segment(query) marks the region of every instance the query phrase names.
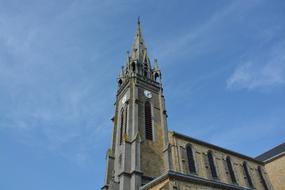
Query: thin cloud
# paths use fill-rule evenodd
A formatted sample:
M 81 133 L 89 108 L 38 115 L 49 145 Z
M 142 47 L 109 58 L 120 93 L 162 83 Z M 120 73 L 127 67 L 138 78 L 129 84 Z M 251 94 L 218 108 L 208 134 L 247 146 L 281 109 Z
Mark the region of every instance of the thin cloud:
M 285 49 L 284 45 L 278 46 L 273 48 L 267 55 L 267 52 L 259 52 L 256 56 L 252 58 L 248 58 L 245 62 L 239 64 L 235 69 L 231 75 L 226 82 L 226 84 L 228 89 L 246 89 L 250 90 L 254 89 L 272 87 L 281 86 L 285 85 L 285 54 L 284 56 Z
M 0 92 L 0 129 L 15 136 L 16 141 L 26 145 L 49 151 L 67 158 L 74 159 L 83 162 L 88 161 L 91 152 L 100 147 L 98 142 L 107 136 L 111 131 L 111 127 L 107 127 L 107 122 L 111 126 L 110 116 L 112 112 L 112 105 L 110 101 L 114 88 L 106 88 L 105 83 L 110 84 L 112 73 L 106 72 L 112 65 L 98 63 L 106 63 L 106 57 L 111 57 L 109 49 L 103 50 L 99 44 L 102 33 L 94 29 L 102 27 L 104 22 L 99 16 L 104 12 L 104 16 L 113 15 L 112 11 L 108 12 L 103 11 L 112 4 L 105 2 L 95 4 L 93 1 L 80 1 L 76 0 L 68 3 L 48 2 L 42 4 L 32 3 L 26 11 L 8 15 L 7 8 L 0 12 Z M 90 42 L 86 43 L 82 37 L 86 33 L 87 22 L 92 23 L 92 27 L 87 28 L 95 31 L 89 40 L 99 41 L 95 45 Z M 101 77 L 104 72 L 106 77 Z

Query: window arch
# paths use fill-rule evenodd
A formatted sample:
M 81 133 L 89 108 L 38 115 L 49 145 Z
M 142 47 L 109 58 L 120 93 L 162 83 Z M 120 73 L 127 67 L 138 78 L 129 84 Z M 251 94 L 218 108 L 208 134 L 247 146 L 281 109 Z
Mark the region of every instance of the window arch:
M 119 138 L 120 142 L 120 146 L 122 143 L 123 138 L 123 134 L 124 120 L 124 110 L 122 107 L 120 114 L 120 140 Z
M 145 135 L 146 139 L 151 140 L 153 140 L 152 122 L 151 106 L 152 105 L 148 102 L 145 102 Z
M 229 156 L 227 156 L 226 159 L 226 161 L 229 172 L 232 182 L 233 183 L 237 183 L 236 179 L 232 165 L 231 160 Z
M 188 163 L 189 172 L 192 173 L 196 173 L 195 161 L 194 160 L 193 151 L 191 146 L 190 144 L 186 146 L 186 150 Z
M 217 174 L 216 167 L 215 167 L 213 155 L 211 151 L 210 152 L 209 150 L 207 155 L 210 167 L 211 174 L 213 178 L 217 178 L 218 177 Z
M 268 187 L 262 172 L 262 170 L 260 166 L 258 166 L 258 170 L 259 176 L 261 180 L 261 182 L 265 190 L 268 190 Z
M 247 180 L 249 186 L 253 188 L 254 187 L 252 181 L 250 174 L 248 170 L 248 167 L 246 162 L 244 160 L 243 165 L 243 167 Z

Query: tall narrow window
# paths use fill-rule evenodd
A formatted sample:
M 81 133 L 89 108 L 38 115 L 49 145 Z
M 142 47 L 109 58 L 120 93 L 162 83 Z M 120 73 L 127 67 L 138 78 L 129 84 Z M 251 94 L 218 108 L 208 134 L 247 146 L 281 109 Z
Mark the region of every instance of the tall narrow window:
M 124 109 L 121 109 L 120 118 L 120 146 L 122 143 L 123 138 L 123 134 L 124 120 Z
M 246 176 L 247 180 L 249 186 L 253 188 L 254 187 L 252 181 L 251 177 L 249 173 L 247 163 L 245 162 L 243 162 L 243 166 L 244 172 Z
M 146 102 L 145 105 L 145 133 L 146 139 L 151 140 L 153 140 L 152 123 L 151 108 L 151 106 L 149 102 Z
M 265 190 L 268 190 L 268 187 L 266 183 L 265 179 L 263 175 L 262 170 L 260 166 L 258 166 L 258 171 L 261 181 L 262 184 Z
M 217 173 L 216 168 L 214 162 L 213 156 L 211 151 L 208 151 L 208 154 L 207 154 L 210 167 L 212 177 L 215 178 L 217 178 Z
M 236 179 L 232 165 L 231 160 L 229 156 L 227 156 L 226 159 L 227 165 L 229 172 L 232 182 L 233 183 L 237 183 Z
M 118 81 L 118 85 L 121 86 L 123 81 L 121 79 Z
M 188 162 L 188 166 L 190 173 L 196 173 L 196 169 L 194 160 L 193 153 L 191 145 L 187 145 L 186 148 Z
M 132 67 L 132 71 L 135 72 L 136 70 L 135 62 L 134 61 L 131 65 Z
M 124 129 L 124 135 L 128 134 L 127 133 L 127 129 L 128 117 L 128 109 L 126 106 L 125 112 L 125 116 Z
M 157 73 L 155 73 L 154 78 L 155 81 L 158 82 L 159 74 Z
M 145 62 L 144 67 L 144 77 L 148 77 L 147 76 L 148 72 L 147 74 L 148 68 L 148 66 Z

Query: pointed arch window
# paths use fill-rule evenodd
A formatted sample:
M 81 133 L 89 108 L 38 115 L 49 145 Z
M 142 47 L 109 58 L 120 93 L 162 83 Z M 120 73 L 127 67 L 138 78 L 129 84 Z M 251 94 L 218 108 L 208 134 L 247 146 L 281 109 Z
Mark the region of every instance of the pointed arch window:
M 124 122 L 124 110 L 122 107 L 120 114 L 120 140 L 119 138 L 120 142 L 120 146 L 122 144 L 123 136 L 123 134 L 124 130 L 123 132 Z
M 194 160 L 193 151 L 191 146 L 190 144 L 186 146 L 186 150 L 188 163 L 188 168 L 190 173 L 196 173 L 195 161 Z
M 250 174 L 248 170 L 248 167 L 246 162 L 244 160 L 243 165 L 244 173 L 245 173 L 247 181 L 249 186 L 253 188 L 254 187 L 252 181 Z
M 212 151 L 208 151 L 208 154 L 207 155 L 210 167 L 211 174 L 213 178 L 217 178 L 218 177 L 217 174 L 216 168 L 214 163 L 214 159 L 213 156 Z
M 259 176 L 261 180 L 261 182 L 265 190 L 268 190 L 268 187 L 262 172 L 262 170 L 260 166 L 258 166 L 258 170 Z
M 145 110 L 144 108 L 145 112 L 145 135 L 146 139 L 151 140 L 153 140 L 152 122 L 151 106 L 149 102 L 145 102 Z
M 232 164 L 231 160 L 229 156 L 227 156 L 226 159 L 226 161 L 229 172 L 232 183 L 237 183 L 236 179 L 232 165 Z

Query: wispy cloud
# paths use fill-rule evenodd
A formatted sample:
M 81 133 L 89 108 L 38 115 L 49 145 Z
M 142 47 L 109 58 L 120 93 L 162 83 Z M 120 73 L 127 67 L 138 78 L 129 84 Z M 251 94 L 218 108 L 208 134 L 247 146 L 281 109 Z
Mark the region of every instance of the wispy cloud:
M 272 87 L 281 86 L 285 85 L 285 43 L 280 43 L 269 50 L 269 52 L 261 52 L 255 53 L 255 55 L 246 59 L 245 61 L 240 63 L 235 69 L 231 75 L 228 79 L 226 83 L 229 89 L 248 89 L 250 90 L 260 88 Z
M 96 29 L 102 27 L 103 21 L 100 17 L 103 13 L 105 18 L 114 13 L 103 11 L 111 6 L 111 1 L 106 2 L 80 1 L 76 0 L 68 2 L 49 1 L 42 4 L 35 2 L 28 5 L 17 2 L 17 6 L 8 3 L 0 7 L 0 96 L 0 130 L 15 136 L 16 142 L 29 146 L 41 148 L 63 156 L 71 160 L 83 162 L 90 158 L 90 152 L 100 148 L 98 141 L 110 133 L 111 128 L 107 126 L 112 124 L 110 120 L 112 110 L 113 90 L 112 86 L 104 87 L 105 83 L 112 83 L 113 73 L 107 72 L 111 64 L 99 64 L 107 62 L 105 57 L 111 50 L 106 48 L 103 50 L 99 43 L 104 43 L 99 40 L 104 33 Z M 9 15 L 10 9 L 18 9 L 14 14 Z M 91 35 L 83 39 L 84 34 Z M 93 45 L 92 40 L 98 42 Z M 106 73 L 102 78 L 102 73 Z M 96 137 L 98 133 L 102 135 Z

